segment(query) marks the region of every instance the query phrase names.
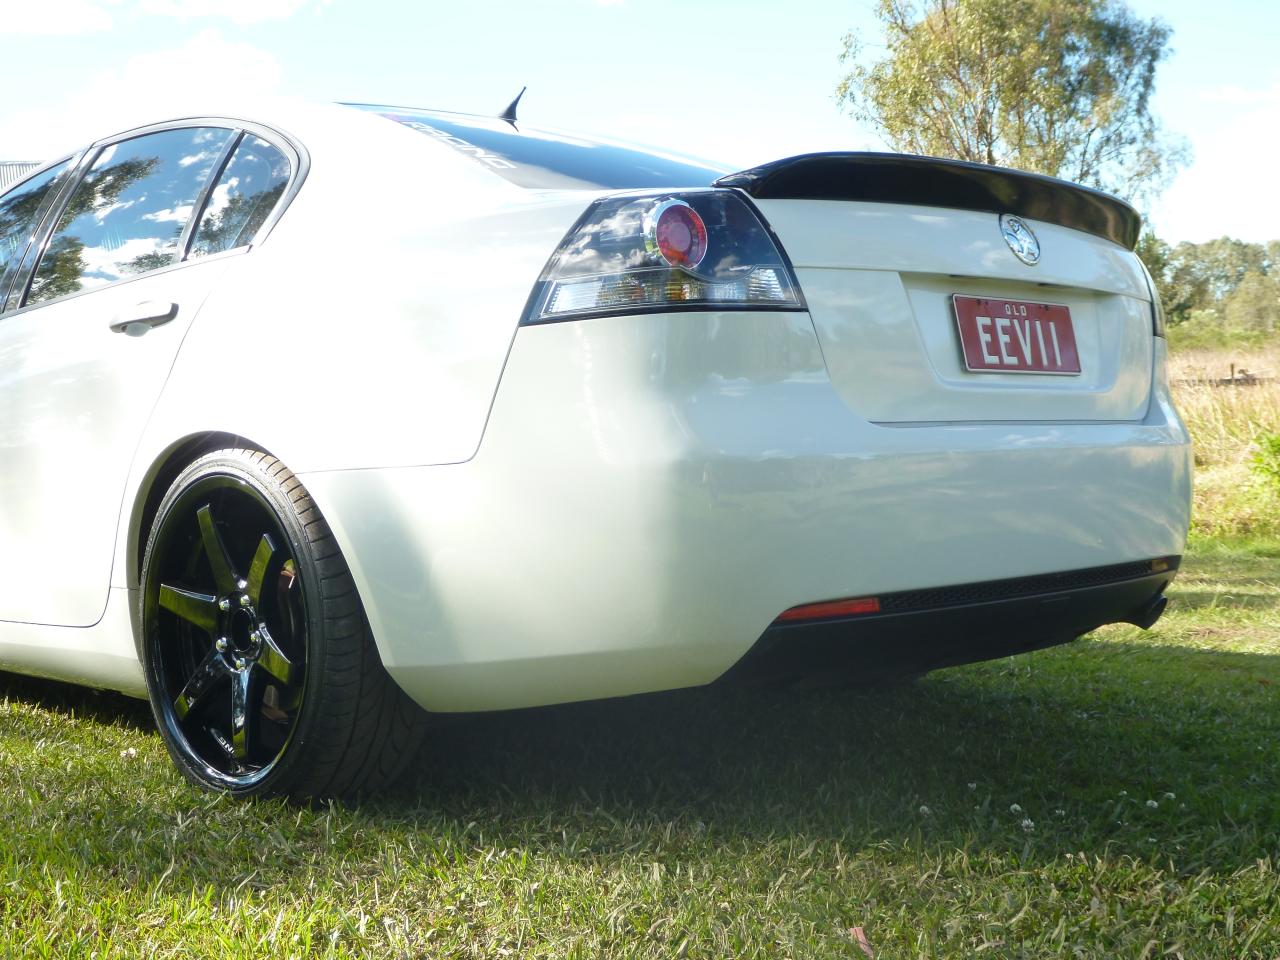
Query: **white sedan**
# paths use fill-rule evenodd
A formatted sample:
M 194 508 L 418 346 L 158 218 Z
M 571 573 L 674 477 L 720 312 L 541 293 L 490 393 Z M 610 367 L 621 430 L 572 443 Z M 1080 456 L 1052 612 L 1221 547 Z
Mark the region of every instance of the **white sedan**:
M 177 767 L 198 785 L 239 795 L 337 796 L 379 787 L 401 771 L 432 712 L 497 710 L 743 679 L 852 678 L 912 673 L 1068 641 L 1106 622 L 1154 623 L 1185 546 L 1190 504 L 1189 439 L 1168 397 L 1161 309 L 1134 248 L 1140 221 L 1123 201 L 1073 184 L 1004 169 L 894 154 L 814 154 L 734 173 L 679 156 L 488 118 L 384 105 L 289 105 L 267 115 L 184 117 L 106 137 L 43 166 L 0 198 L 0 667 L 146 695 Z

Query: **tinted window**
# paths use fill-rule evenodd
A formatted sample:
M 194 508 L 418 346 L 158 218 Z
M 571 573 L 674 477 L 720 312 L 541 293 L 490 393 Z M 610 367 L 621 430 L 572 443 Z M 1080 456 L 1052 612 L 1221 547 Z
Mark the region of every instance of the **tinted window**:
M 379 114 L 433 138 L 480 163 L 518 185 L 531 188 L 606 189 L 706 186 L 732 169 L 660 151 L 532 128 L 489 118 L 374 105 L 350 105 Z
M 55 181 L 71 168 L 70 160 L 32 178 L 0 197 L 0 307 L 36 228 L 53 198 Z
M 177 262 L 181 258 L 180 240 L 200 193 L 234 133 L 223 128 L 190 128 L 160 132 L 127 140 L 104 148 L 72 195 L 35 273 L 27 303 L 34 303 L 99 286 Z
M 250 244 L 282 195 L 289 179 L 290 165 L 283 153 L 271 144 L 246 133 L 211 193 L 195 234 L 190 255 L 195 256 L 211 254 Z

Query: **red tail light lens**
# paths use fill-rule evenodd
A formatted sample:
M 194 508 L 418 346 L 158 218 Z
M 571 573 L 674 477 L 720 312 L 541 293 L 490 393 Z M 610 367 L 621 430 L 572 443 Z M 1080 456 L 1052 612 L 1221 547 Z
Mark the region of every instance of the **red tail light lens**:
M 752 205 L 736 191 L 715 188 L 662 195 L 609 197 L 595 202 L 568 234 L 542 274 L 524 324 L 539 323 L 619 313 L 700 309 L 805 309 L 791 266 Z
M 645 246 L 652 252 L 657 252 L 670 266 L 677 267 L 696 268 L 702 261 L 707 251 L 707 232 L 705 224 L 697 212 L 684 201 L 672 199 L 659 203 L 645 216 Z

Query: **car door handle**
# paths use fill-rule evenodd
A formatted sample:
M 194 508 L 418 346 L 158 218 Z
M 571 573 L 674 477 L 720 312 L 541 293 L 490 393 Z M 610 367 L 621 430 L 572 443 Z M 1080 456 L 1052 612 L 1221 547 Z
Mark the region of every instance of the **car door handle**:
M 132 336 L 140 336 L 152 328 L 169 322 L 175 318 L 178 312 L 178 304 L 172 302 L 146 301 L 120 311 L 110 323 L 110 330 Z

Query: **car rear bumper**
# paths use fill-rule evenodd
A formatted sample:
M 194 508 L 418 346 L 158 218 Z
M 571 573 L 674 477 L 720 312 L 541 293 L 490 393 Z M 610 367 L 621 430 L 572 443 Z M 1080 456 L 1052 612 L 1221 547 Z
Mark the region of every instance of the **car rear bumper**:
M 309 473 L 302 477 L 328 519 L 351 565 L 386 666 L 407 692 L 427 708 L 441 711 L 495 709 L 619 695 L 707 683 L 727 672 L 787 608 L 818 601 L 1000 580 L 1181 555 L 1191 502 L 1188 438 L 1159 383 L 1144 421 L 1118 423 L 1012 423 L 882 426 L 858 418 L 833 389 L 806 313 L 661 313 L 522 328 L 516 337 L 478 454 L 466 463 L 410 468 Z M 396 416 L 392 429 L 414 429 L 449 410 Z M 1047 613 L 1027 631 L 1061 632 Z
M 1165 609 L 1164 592 L 1175 575 L 1181 558 L 1168 557 L 1061 574 L 958 586 L 939 590 L 908 591 L 877 598 L 881 610 L 871 614 L 800 622 L 774 621 L 748 653 L 720 678 L 728 683 L 865 680 L 922 673 L 938 668 L 1006 656 L 1067 642 L 1104 624 L 1122 621 L 1149 628 Z

